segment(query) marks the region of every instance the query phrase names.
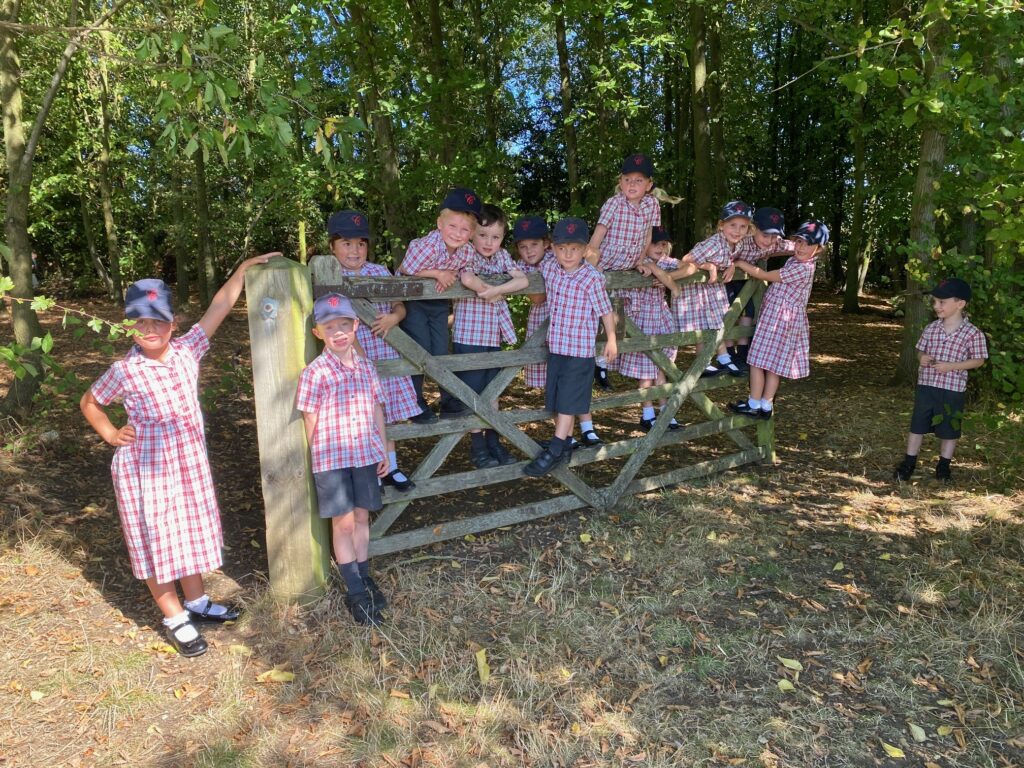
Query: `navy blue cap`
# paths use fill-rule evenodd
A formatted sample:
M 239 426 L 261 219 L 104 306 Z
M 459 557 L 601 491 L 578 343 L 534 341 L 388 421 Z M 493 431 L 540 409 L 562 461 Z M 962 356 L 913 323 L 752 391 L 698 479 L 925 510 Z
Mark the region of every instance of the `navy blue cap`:
M 764 207 L 758 209 L 754 212 L 752 221 L 756 228 L 763 233 L 768 234 L 784 236 L 785 222 L 784 214 L 776 208 Z
M 752 219 L 753 210 L 751 206 L 740 200 L 734 200 L 725 204 L 721 210 L 719 218 L 720 221 L 726 221 L 733 218 L 740 217 L 748 219 Z
M 154 319 L 169 322 L 174 322 L 174 316 L 170 289 L 162 280 L 149 278 L 137 281 L 128 287 L 125 298 L 125 319 Z
M 972 294 L 970 286 L 968 283 L 961 279 L 953 277 L 942 280 L 932 289 L 928 293 L 934 297 L 941 299 L 952 298 L 969 301 Z
M 804 240 L 807 244 L 825 246 L 829 241 L 829 231 L 826 225 L 816 220 L 810 220 L 800 225 L 799 229 L 791 236 Z
M 652 160 L 646 155 L 642 153 L 634 153 L 625 158 L 622 163 L 621 174 L 636 173 L 640 173 L 648 178 L 652 178 L 654 174 L 654 168 Z
M 517 220 L 513 229 L 513 237 L 515 242 L 531 239 L 547 239 L 550 235 L 549 227 L 543 217 L 531 215 L 524 216 Z
M 441 210 L 449 210 L 470 213 L 479 221 L 481 214 L 482 203 L 480 199 L 472 189 L 460 187 L 456 187 L 448 192 L 440 207 Z
M 570 217 L 558 221 L 555 225 L 552 236 L 552 243 L 557 244 L 580 243 L 585 244 L 589 243 L 590 237 L 589 229 L 587 223 L 582 219 L 574 217 Z
M 321 324 L 335 318 L 343 318 L 358 319 L 349 299 L 336 293 L 328 293 L 315 300 L 313 311 L 315 324 Z
M 671 237 L 665 227 L 660 225 L 652 227 L 652 236 L 651 243 L 669 242 L 672 242 Z
M 331 215 L 327 226 L 329 238 L 369 239 L 369 224 L 367 216 L 359 211 L 349 210 L 342 210 Z

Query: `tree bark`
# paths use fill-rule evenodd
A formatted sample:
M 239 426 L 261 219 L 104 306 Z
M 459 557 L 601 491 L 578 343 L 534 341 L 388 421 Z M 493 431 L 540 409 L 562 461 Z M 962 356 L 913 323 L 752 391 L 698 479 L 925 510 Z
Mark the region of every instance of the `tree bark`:
M 88 209 L 87 195 L 83 192 L 79 196 L 81 217 L 84 235 L 89 256 L 97 275 L 104 285 L 108 297 L 113 301 L 118 300 L 120 293 L 116 288 L 108 270 L 100 258 L 93 233 L 92 224 Z
M 867 260 L 865 245 L 866 239 L 864 229 L 865 166 L 864 115 L 865 98 L 857 93 L 854 97 L 854 105 L 851 128 L 853 148 L 853 158 L 852 223 L 848 240 L 847 259 L 844 294 L 844 301 L 842 309 L 843 313 L 860 313 L 859 297 L 863 284 L 863 277 L 866 273 L 865 264 Z M 854 7 L 853 25 L 860 31 L 864 25 L 864 0 L 856 0 Z
M 708 236 L 713 229 L 712 202 L 713 185 L 710 131 L 708 117 L 706 41 L 705 11 L 701 5 L 693 4 L 690 9 L 692 42 L 690 62 L 692 89 L 691 107 L 693 118 L 694 171 L 693 178 L 693 213 L 694 239 L 702 239 Z
M 212 250 L 208 196 L 205 162 L 202 146 L 193 155 L 194 161 L 196 217 L 198 238 L 197 259 L 197 271 L 199 278 L 199 293 L 202 306 L 208 306 L 217 287 L 217 279 Z
M 109 81 L 105 55 L 106 43 L 105 35 L 101 35 L 102 49 L 99 59 L 98 81 L 100 109 L 100 146 L 96 161 L 98 185 L 100 192 L 109 273 L 113 289 L 113 297 L 118 303 L 122 301 L 123 291 L 120 264 L 120 252 L 113 206 L 113 195 L 110 174 L 110 128 L 111 122 L 109 102 Z
M 439 0 L 428 0 L 428 17 L 430 38 L 429 63 L 432 79 L 433 120 L 441 129 L 440 162 L 447 167 L 456 159 L 452 126 L 452 105 L 447 80 L 446 46 L 443 31 L 443 24 Z
M 171 180 L 171 198 L 170 202 L 172 222 L 171 233 L 172 246 L 175 258 L 176 276 L 176 288 L 175 292 L 177 309 L 182 309 L 188 306 L 190 290 L 187 238 L 188 229 L 185 218 L 183 199 L 182 179 L 177 156 L 169 157 Z
M 927 116 L 922 123 L 919 160 L 912 199 L 909 241 L 911 260 L 919 264 L 923 273 L 930 278 L 933 266 L 936 241 L 936 221 L 934 203 L 937 182 L 942 173 L 947 139 L 947 126 L 940 116 Z M 918 360 L 915 345 L 927 319 L 927 309 L 923 296 L 924 285 L 918 279 L 916 269 L 908 269 L 906 300 L 900 355 L 893 383 L 908 384 L 916 381 Z M 925 81 L 932 90 L 939 90 L 949 74 L 944 61 L 947 26 L 939 11 L 933 11 L 931 24 L 926 31 Z
M 706 84 L 709 122 L 710 122 L 711 154 L 714 180 L 715 200 L 719 204 L 723 204 L 730 199 L 728 172 L 730 164 L 726 156 L 723 115 L 721 94 L 722 86 L 722 46 L 720 32 L 720 17 L 716 14 L 710 22 L 706 24 L 709 71 Z
M 558 60 L 560 83 L 561 111 L 570 201 L 570 209 L 574 210 L 581 207 L 581 193 L 579 185 L 579 176 L 577 146 L 568 49 L 566 39 L 565 12 L 563 0 L 552 0 L 551 4 L 555 19 L 556 44 Z

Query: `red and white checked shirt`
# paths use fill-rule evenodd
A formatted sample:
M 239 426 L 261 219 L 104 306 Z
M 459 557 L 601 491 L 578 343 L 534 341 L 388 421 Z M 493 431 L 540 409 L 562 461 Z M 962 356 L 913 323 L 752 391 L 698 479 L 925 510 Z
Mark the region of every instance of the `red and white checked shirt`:
M 739 249 L 738 245 L 736 249 L 731 248 L 721 232 L 717 232 L 706 239 L 698 243 L 691 248 L 690 252 L 696 264 L 712 263 L 716 265 L 720 271 L 726 269 L 732 265 L 734 258 Z
M 313 472 L 323 472 L 341 468 L 362 467 L 378 463 L 385 458 L 384 442 L 374 419 L 375 404 L 383 404 L 383 391 L 373 363 L 357 354 L 353 354 L 354 365 L 350 368 L 329 350 L 325 350 L 301 372 L 296 395 L 296 409 L 305 413 L 317 413 L 317 421 L 310 447 Z
M 547 259 L 541 263 L 541 272 L 544 278 L 550 322 L 547 339 L 550 353 L 583 358 L 593 358 L 599 319 L 613 310 L 601 273 L 585 261 L 573 272 L 566 272 L 555 259 Z
M 938 362 L 962 362 L 968 360 L 988 358 L 988 353 L 986 339 L 982 331 L 965 318 L 962 324 L 951 333 L 946 333 L 941 320 L 937 320 L 927 325 L 916 345 L 916 349 L 931 356 Z M 918 384 L 960 392 L 967 390 L 968 370 L 955 370 L 945 373 L 938 373 L 933 367 L 919 367 Z
M 507 302 L 504 298 L 494 302 L 488 302 L 478 298 L 466 298 L 455 301 L 455 317 L 452 337 L 453 341 L 462 344 L 492 347 L 500 347 L 503 340 L 510 345 L 516 343 L 517 338 Z M 474 251 L 474 259 L 466 266 L 466 270 L 478 274 L 502 274 L 519 269 L 506 249 L 499 249 L 492 257 L 487 258 Z
M 399 269 L 402 274 L 412 276 L 423 270 L 446 270 L 459 272 L 471 262 L 476 252 L 470 242 L 450 254 L 439 230 L 435 230 L 424 237 L 411 241 Z
M 203 421 L 198 398 L 199 361 L 209 348 L 209 340 L 198 323 L 182 336 L 171 340 L 168 356 L 163 361 L 148 359 L 135 345 L 123 359 L 113 364 L 90 388 L 100 406 L 122 399 L 127 415 L 127 423 L 135 428 L 136 438 L 132 444 L 116 448 L 112 463 L 112 474 L 123 531 L 135 577 L 143 580 L 154 576 L 158 583 L 167 583 L 184 576 L 207 572 L 221 566 L 223 541 L 219 512 L 206 450 Z
M 549 319 L 549 310 L 545 296 L 545 301 L 539 304 L 531 303 L 527 320 L 526 333 L 527 338 L 531 337 L 541 324 Z M 524 367 L 524 380 L 527 387 L 546 387 L 546 363 L 529 364 Z M 540 263 L 533 265 L 527 264 L 521 260 L 516 262 L 517 267 L 526 274 L 541 271 L 541 267 L 544 262 L 555 260 L 552 251 L 546 251 Z
M 759 248 L 754 240 L 753 235 L 747 235 L 741 242 L 733 255 L 733 261 L 743 261 L 754 264 L 762 260 L 775 255 L 787 254 L 792 255 L 795 251 L 795 242 L 791 240 L 779 239 L 774 247 L 766 250 Z
M 607 231 L 600 245 L 600 254 L 599 265 L 603 270 L 624 270 L 633 269 L 640 263 L 646 241 L 653 227 L 661 224 L 660 204 L 652 195 L 645 195 L 638 205 L 634 206 L 620 192 L 606 201 L 599 214 L 598 224 L 607 227 Z

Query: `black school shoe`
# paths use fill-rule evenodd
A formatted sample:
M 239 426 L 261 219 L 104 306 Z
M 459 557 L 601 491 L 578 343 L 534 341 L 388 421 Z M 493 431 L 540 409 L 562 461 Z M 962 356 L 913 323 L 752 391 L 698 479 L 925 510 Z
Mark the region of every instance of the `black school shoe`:
M 379 612 L 375 607 L 373 599 L 368 591 L 364 591 L 353 595 L 347 595 L 345 599 L 345 604 L 356 623 L 362 626 L 379 626 L 382 622 L 382 618 Z
M 495 461 L 497 461 L 498 465 L 509 465 L 517 462 L 516 458 L 500 443 L 489 447 L 490 454 Z
M 191 627 L 195 628 L 191 621 L 187 621 L 174 628 L 165 627 L 165 633 L 171 644 L 180 655 L 187 658 L 201 655 L 208 650 L 208 644 L 196 628 L 197 636 L 192 641 L 186 642 L 179 640 L 176 636 L 176 632 L 186 627 Z
M 472 412 L 470 408 L 460 403 L 461 407 L 442 408 L 439 415 L 441 419 L 453 419 L 462 417 L 471 414 Z
M 752 408 L 746 400 L 728 404 L 728 410 L 736 414 L 762 418 L 764 413 L 761 408 Z M 768 412 L 770 418 L 770 412 Z
M 603 444 L 602 440 L 594 430 L 589 430 L 581 434 L 582 439 L 579 444 L 585 447 L 595 447 Z
M 539 478 L 549 473 L 559 465 L 567 462 L 571 452 L 567 449 L 563 449 L 562 453 L 556 457 L 548 449 L 544 449 L 536 458 L 524 467 L 524 474 L 531 477 Z
M 409 421 L 414 424 L 421 425 L 437 423 L 438 419 L 437 415 L 429 407 L 422 410 L 420 414 L 410 417 Z
M 609 380 L 607 368 L 603 368 L 599 366 L 595 366 L 594 383 L 600 389 L 607 391 L 612 389 L 612 387 Z
M 639 426 L 642 431 L 646 433 L 650 432 L 654 425 L 655 419 L 646 419 L 641 417 L 639 421 Z
M 936 464 L 935 477 L 937 480 L 947 482 L 952 480 L 952 476 L 951 472 L 950 463 L 940 461 Z
M 471 450 L 471 461 L 476 469 L 483 469 L 497 467 L 499 462 L 486 447 L 482 447 L 481 449 Z
M 187 609 L 190 621 L 195 622 L 223 623 L 237 620 L 240 616 L 241 612 L 236 608 L 226 606 L 226 612 L 219 614 L 208 613 L 215 604 L 212 600 L 208 600 L 207 604 L 203 611 L 198 612 L 191 609 Z
M 368 576 L 363 579 L 363 583 L 373 603 L 373 607 L 379 611 L 385 609 L 388 604 L 386 597 L 379 588 L 377 584 L 371 576 Z
M 899 463 L 894 469 L 892 475 L 893 479 L 905 482 L 910 481 L 916 468 L 916 464 L 908 464 L 906 460 Z
M 415 483 L 397 469 L 390 472 L 381 479 L 381 484 L 387 486 L 394 487 L 399 492 L 405 492 L 416 487 Z M 398 474 L 402 474 L 405 479 L 400 480 L 395 477 Z

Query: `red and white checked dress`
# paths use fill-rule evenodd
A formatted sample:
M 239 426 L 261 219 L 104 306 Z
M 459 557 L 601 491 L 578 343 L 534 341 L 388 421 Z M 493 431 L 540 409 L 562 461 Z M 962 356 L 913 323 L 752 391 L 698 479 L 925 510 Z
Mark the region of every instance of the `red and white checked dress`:
M 378 463 L 385 458 L 385 446 L 374 419 L 375 404 L 383 402 L 383 391 L 373 362 L 353 353 L 353 366 L 344 365 L 336 355 L 326 349 L 300 373 L 296 396 L 295 407 L 300 412 L 317 414 L 317 421 L 310 447 L 313 473 L 343 468 L 363 467 Z
M 598 325 L 601 317 L 611 312 L 612 307 L 601 272 L 585 261 L 573 272 L 566 272 L 556 259 L 548 259 L 541 263 L 550 314 L 550 322 L 547 338 L 550 353 L 582 358 L 593 358 Z
M 198 399 L 199 361 L 209 348 L 209 339 L 198 324 L 181 336 L 171 340 L 165 361 L 147 359 L 136 345 L 122 360 L 115 362 L 90 388 L 97 402 L 104 406 L 118 399 L 123 401 L 128 423 L 135 428 L 135 442 L 115 449 L 111 468 L 119 514 L 134 576 L 164 584 L 186 576 L 205 573 L 221 566 L 223 539 L 220 517 L 206 449 L 203 419 Z
M 491 303 L 478 298 L 466 298 L 455 301 L 455 317 L 452 335 L 453 341 L 462 344 L 491 347 L 500 347 L 502 342 L 513 344 L 517 342 L 517 337 L 507 302 L 504 298 Z M 498 274 L 507 273 L 518 268 L 509 253 L 505 249 L 500 249 L 488 259 L 474 251 L 474 258 L 465 268 L 476 274 Z
M 631 311 L 628 316 L 646 334 L 664 334 L 676 332 L 675 316 L 666 299 L 667 291 L 659 282 L 657 285 L 636 290 L 631 303 Z M 618 370 L 623 375 L 640 380 L 655 379 L 660 370 L 644 353 L 626 352 L 621 355 Z M 678 262 L 673 259 L 663 259 L 658 261 L 658 266 L 672 270 L 676 268 Z M 674 362 L 677 355 L 677 347 L 666 347 L 661 351 Z
M 962 324 L 951 333 L 946 333 L 941 320 L 937 320 L 927 325 L 916 345 L 916 349 L 931 356 L 938 362 L 962 362 L 968 360 L 988 358 L 987 343 L 983 332 L 965 318 Z M 960 392 L 967 390 L 968 370 L 955 370 L 940 374 L 932 367 L 920 366 L 917 384 Z
M 766 291 L 747 358 L 748 365 L 760 368 L 790 379 L 802 378 L 809 375 L 809 327 L 806 310 L 813 283 L 816 259 L 801 261 L 791 256 L 780 270 L 781 281 L 772 283 Z
M 546 297 L 544 302 L 539 304 L 531 303 L 527 320 L 526 332 L 527 340 L 549 317 L 549 311 Z M 526 386 L 541 388 L 546 387 L 546 363 L 524 365 L 524 382 Z M 517 267 L 526 274 L 540 271 L 543 263 L 555 257 L 548 250 L 539 264 L 535 265 L 530 265 L 520 260 L 516 262 Z
M 410 376 L 382 377 L 381 382 L 384 394 L 384 410 L 386 423 L 390 424 L 405 420 L 420 413 L 421 409 L 417 402 L 415 391 Z M 373 334 L 368 324 L 360 322 L 357 331 L 357 338 L 368 359 L 375 361 L 400 359 L 400 355 L 383 339 Z M 353 276 L 393 277 L 384 265 L 367 262 L 358 271 L 341 268 L 342 275 Z M 378 314 L 385 314 L 391 311 L 390 302 L 376 302 L 373 307 Z
M 680 295 L 673 300 L 679 330 L 684 332 L 716 329 L 723 328 L 723 318 L 729 307 L 729 303 L 725 285 L 717 281 L 713 283 L 688 283 L 683 285 Z M 713 263 L 718 268 L 720 280 L 721 273 L 732 265 L 734 251 L 730 248 L 723 234 L 719 232 L 692 247 L 690 252 L 696 264 Z

